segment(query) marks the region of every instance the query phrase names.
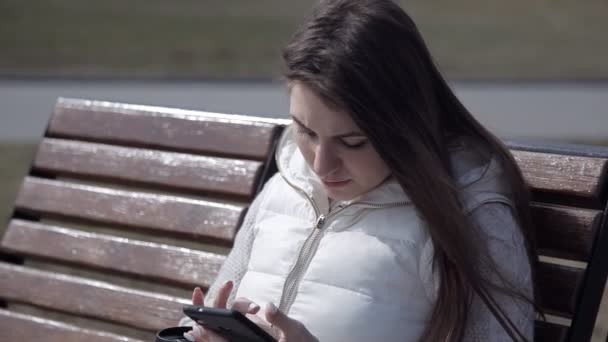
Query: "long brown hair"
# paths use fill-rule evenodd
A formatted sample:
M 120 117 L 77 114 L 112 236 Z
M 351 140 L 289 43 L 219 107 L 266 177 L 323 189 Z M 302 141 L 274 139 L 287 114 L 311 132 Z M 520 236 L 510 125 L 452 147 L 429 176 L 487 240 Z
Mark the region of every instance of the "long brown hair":
M 526 339 L 499 305 L 493 294 L 497 291 L 533 304 L 534 300 L 516 289 L 491 282 L 479 269 L 479 260 L 490 260 L 486 246 L 475 237 L 474 224 L 465 213 L 459 196 L 461 190 L 451 171 L 451 164 L 447 145 L 450 138 L 462 136 L 473 137 L 499 160 L 503 175 L 511 189 L 508 195 L 515 205 L 515 214 L 525 240 L 533 277 L 537 256 L 534 248 L 529 208 L 529 194 L 520 171 L 506 147 L 477 121 L 456 97 L 438 70 L 414 22 L 399 6 L 389 0 L 326 0 L 319 3 L 310 19 L 296 33 L 283 51 L 284 77 L 289 81 L 300 81 L 309 87 L 329 105 L 346 111 L 363 131 L 409 196 L 427 225 L 434 246 L 433 269 L 437 272 L 440 284 L 436 301 L 421 341 L 458 341 L 462 339 L 473 294 L 478 295 L 514 341 Z M 496 274 L 501 279 L 505 279 L 504 275 Z

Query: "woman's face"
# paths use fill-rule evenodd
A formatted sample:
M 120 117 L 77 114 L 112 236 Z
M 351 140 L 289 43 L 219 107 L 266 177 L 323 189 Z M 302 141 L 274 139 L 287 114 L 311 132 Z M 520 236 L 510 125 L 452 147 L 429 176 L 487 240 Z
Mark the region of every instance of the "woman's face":
M 293 119 L 297 145 L 309 166 L 322 181 L 330 198 L 337 200 L 350 200 L 375 188 L 391 174 L 389 169 L 360 129 L 346 112 L 336 111 L 326 106 L 321 99 L 302 83 L 294 81 L 291 85 L 290 98 L 290 112 Z

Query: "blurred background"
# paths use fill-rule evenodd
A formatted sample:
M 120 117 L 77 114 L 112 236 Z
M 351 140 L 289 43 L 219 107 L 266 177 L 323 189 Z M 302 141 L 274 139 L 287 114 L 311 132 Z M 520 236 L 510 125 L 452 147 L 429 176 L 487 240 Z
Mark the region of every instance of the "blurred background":
M 279 79 L 281 47 L 310 12 L 314 0 L 176 0 L 0 0 L 0 186 L 0 220 L 6 222 L 20 182 L 28 167 L 57 97 L 62 96 L 274 117 L 286 117 L 288 101 Z M 417 23 L 438 64 L 463 102 L 494 132 L 505 138 L 608 145 L 608 2 L 601 0 L 574 1 L 554 0 L 469 0 L 447 1 L 410 0 L 400 2 Z M 602 312 L 597 338 L 606 334 L 607 316 Z

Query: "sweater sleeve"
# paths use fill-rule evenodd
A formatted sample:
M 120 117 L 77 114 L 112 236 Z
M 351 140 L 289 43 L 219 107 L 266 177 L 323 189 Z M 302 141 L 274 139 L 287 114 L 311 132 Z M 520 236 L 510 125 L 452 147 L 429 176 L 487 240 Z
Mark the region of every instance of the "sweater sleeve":
M 531 276 L 531 270 L 525 246 L 525 241 L 511 208 L 507 204 L 494 202 L 481 205 L 471 212 L 472 219 L 479 225 L 483 238 L 487 241 L 489 254 L 499 273 L 505 278 L 501 279 L 490 269 L 491 263 L 481 264 L 481 270 L 491 282 L 520 292 L 532 299 L 533 287 Z M 467 342 L 486 341 L 513 341 L 508 334 L 480 298 L 476 294 L 473 298 L 463 341 Z M 497 292 L 491 293 L 504 312 L 528 341 L 533 341 L 535 313 L 533 306 L 528 302 Z
M 251 250 L 255 236 L 254 224 L 256 216 L 265 193 L 266 188 L 264 188 L 252 203 L 239 230 L 236 235 L 233 247 L 228 255 L 217 276 L 205 295 L 205 304 L 212 303 L 215 299 L 219 290 L 223 284 L 230 280 L 234 283 L 233 290 L 228 300 L 228 307 L 230 307 L 234 301 L 234 297 L 236 293 L 241 281 L 245 274 L 250 257 Z M 195 323 L 188 317 L 183 317 L 179 322 L 179 326 L 191 326 Z

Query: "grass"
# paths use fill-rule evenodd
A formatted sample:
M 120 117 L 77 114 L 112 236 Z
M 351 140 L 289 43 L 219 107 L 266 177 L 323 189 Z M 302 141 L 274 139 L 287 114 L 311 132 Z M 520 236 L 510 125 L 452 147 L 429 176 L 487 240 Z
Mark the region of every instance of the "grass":
M 0 192 L 0 221 L 3 225 L 0 228 L 0 235 L 2 235 L 5 229 L 5 225 L 12 212 L 13 207 L 17 193 L 23 178 L 27 173 L 35 152 L 36 144 L 32 143 L 5 142 L 0 144 L 0 187 L 3 191 Z
M 178 2 L 163 0 L 56 0 L 34 1 L 0 0 L 0 74 L 32 74 L 109 76 L 256 77 L 272 77 L 277 74 L 280 48 L 309 13 L 314 0 L 260 0 L 255 2 L 239 0 L 182 0 Z M 577 2 L 561 0 L 540 0 L 536 1 L 462 0 L 456 2 L 413 0 L 400 1 L 418 24 L 433 54 L 444 71 L 450 78 L 608 78 L 608 46 L 606 42 L 608 3 L 600 0 Z

